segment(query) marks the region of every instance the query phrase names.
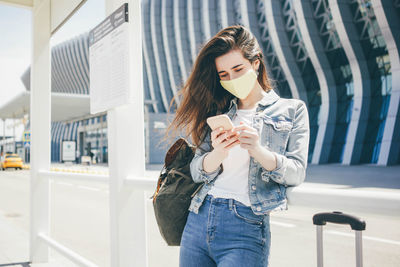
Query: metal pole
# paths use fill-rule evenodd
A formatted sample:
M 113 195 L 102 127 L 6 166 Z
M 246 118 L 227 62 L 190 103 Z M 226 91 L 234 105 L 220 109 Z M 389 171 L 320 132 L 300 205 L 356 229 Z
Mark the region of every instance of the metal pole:
M 355 231 L 356 239 L 356 266 L 358 267 L 362 267 L 363 265 L 363 257 L 362 250 L 363 252 L 362 239 L 362 231 Z
M 31 153 L 30 206 L 30 261 L 33 263 L 48 262 L 49 256 L 49 250 L 48 245 L 39 239 L 38 234 L 42 233 L 48 236 L 50 223 L 49 212 L 49 180 L 39 176 L 39 170 L 49 170 L 50 166 L 50 128 L 51 106 L 51 74 L 50 51 L 51 23 L 50 25 L 51 11 L 50 4 L 51 0 L 34 0 L 32 11 L 32 44 L 30 112 L 31 120 Z
M 317 225 L 317 266 L 319 267 L 323 267 L 323 229 L 321 225 Z

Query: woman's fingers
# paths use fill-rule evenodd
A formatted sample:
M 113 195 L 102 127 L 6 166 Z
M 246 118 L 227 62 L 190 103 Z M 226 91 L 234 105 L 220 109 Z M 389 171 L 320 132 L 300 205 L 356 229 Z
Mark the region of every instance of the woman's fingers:
M 240 144 L 242 148 L 248 149 L 248 148 L 252 147 L 258 138 L 257 130 L 245 124 L 240 124 L 242 125 L 238 126 L 231 130 L 225 130 L 222 128 L 217 128 L 211 132 L 212 145 L 214 149 L 223 150 L 228 150 L 235 146 Z
M 228 145 L 238 140 L 238 138 L 237 134 L 233 133 L 229 134 L 230 133 L 224 133 L 215 140 L 214 147 L 215 148 L 219 149 L 224 148 Z
M 255 136 L 255 132 L 254 132 L 247 130 L 243 130 L 240 134 L 241 137 L 250 137 Z
M 221 143 L 226 137 L 227 139 L 227 134 L 225 133 L 223 133 L 220 135 L 216 138 L 215 137 L 215 142 L 217 145 Z
M 246 131 L 253 132 L 257 130 L 247 125 L 243 124 L 239 126 L 237 126 L 232 130 L 237 131 L 243 131 L 241 132 Z
M 211 132 L 211 137 L 212 145 L 214 149 L 229 149 L 236 145 L 240 143 L 238 139 L 239 135 L 239 133 L 233 130 L 229 130 L 227 131 L 222 128 L 217 128 Z
M 237 136 L 237 134 L 229 131 L 227 131 L 218 136 L 215 140 L 216 143 L 218 144 L 223 142 L 223 140 L 227 139 L 231 139 L 232 137 Z
M 226 130 L 225 130 L 221 127 L 222 128 L 218 128 L 212 131 L 211 134 L 211 139 L 213 140 L 220 136 L 222 134 L 226 132 Z
M 229 149 L 235 146 L 236 145 L 240 144 L 240 141 L 238 140 L 233 140 L 231 143 L 226 146 L 225 145 L 225 149 Z

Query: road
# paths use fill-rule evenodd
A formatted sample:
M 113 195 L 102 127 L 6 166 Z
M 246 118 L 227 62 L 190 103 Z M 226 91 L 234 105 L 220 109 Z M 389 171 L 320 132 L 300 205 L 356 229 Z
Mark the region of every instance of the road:
M 51 233 L 52 237 L 100 266 L 108 266 L 110 257 L 109 253 L 108 192 L 107 185 L 96 183 L 78 183 L 67 181 L 53 181 L 51 185 Z M 312 223 L 312 214 L 333 210 L 314 207 L 310 204 L 306 206 L 289 206 L 289 210 L 272 214 L 271 219 L 272 244 L 271 251 L 271 267 L 303 267 L 316 266 L 316 237 L 315 228 Z M 364 266 L 400 266 L 400 214 L 391 216 L 348 210 L 342 210 L 347 213 L 352 213 L 367 221 L 367 229 L 363 232 L 364 240 Z M 0 219 L 13 226 L 23 233 L 28 244 L 29 218 L 29 171 L 18 171 L 8 170 L 0 173 Z M 328 224 L 324 229 L 324 250 L 325 266 L 355 266 L 354 232 L 347 226 Z M 149 245 L 149 266 L 166 267 L 178 266 L 179 248 L 166 246 L 159 234 L 155 221 L 151 203 L 149 199 L 147 207 L 149 229 L 148 233 Z M 25 251 L 20 251 L 20 262 L 28 260 L 28 246 Z M 10 250 L 15 246 L 21 246 L 16 242 L 9 241 Z M 147 173 L 157 177 L 158 171 Z M 62 258 L 54 252 L 55 258 Z

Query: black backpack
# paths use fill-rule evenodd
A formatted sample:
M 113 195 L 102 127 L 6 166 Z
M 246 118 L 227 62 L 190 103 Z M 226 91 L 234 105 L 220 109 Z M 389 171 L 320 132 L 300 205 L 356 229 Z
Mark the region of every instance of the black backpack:
M 194 196 L 201 188 L 203 184 L 194 182 L 191 176 L 190 169 L 190 163 L 195 153 L 195 147 L 191 145 L 183 138 L 179 138 L 168 150 L 165 157 L 165 162 L 159 176 L 156 190 L 152 197 L 154 210 L 157 223 L 162 236 L 169 246 L 179 246 L 189 211 L 191 200 Z

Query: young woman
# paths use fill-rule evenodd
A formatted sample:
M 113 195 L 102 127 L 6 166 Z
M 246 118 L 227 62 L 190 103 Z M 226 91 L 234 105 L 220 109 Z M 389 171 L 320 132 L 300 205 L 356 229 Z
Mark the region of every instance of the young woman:
M 180 267 L 237 266 L 268 266 L 271 240 L 269 221 L 271 211 L 287 209 L 287 188 L 301 184 L 305 178 L 309 140 L 309 122 L 307 108 L 302 100 L 281 98 L 274 92 L 268 79 L 262 53 L 255 37 L 243 26 L 231 26 L 222 30 L 203 46 L 196 60 L 191 74 L 181 91 L 182 101 L 168 130 L 185 129 L 196 146 L 196 152 L 190 166 L 193 181 L 205 184 L 192 199 L 189 216 L 182 236 L 180 252 Z M 227 131 L 220 128 L 212 131 L 206 123 L 206 118 L 222 113 L 227 114 L 235 126 L 233 130 Z

